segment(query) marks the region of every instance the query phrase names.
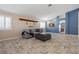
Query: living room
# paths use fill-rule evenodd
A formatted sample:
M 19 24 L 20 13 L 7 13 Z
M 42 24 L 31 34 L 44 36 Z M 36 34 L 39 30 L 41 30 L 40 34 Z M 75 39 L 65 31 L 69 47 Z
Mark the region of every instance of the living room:
M 0 53 L 6 54 L 4 53 L 21 54 L 28 53 L 32 54 L 32 53 L 36 54 L 41 53 L 45 54 L 50 53 L 79 53 L 78 49 L 79 49 L 78 45 L 79 27 L 79 18 L 78 20 L 79 14 L 78 16 L 79 12 L 79 5 L 77 4 L 1 4 L 0 7 L 0 48 L 1 46 L 0 51 Z M 57 50 L 58 49 L 60 50 Z

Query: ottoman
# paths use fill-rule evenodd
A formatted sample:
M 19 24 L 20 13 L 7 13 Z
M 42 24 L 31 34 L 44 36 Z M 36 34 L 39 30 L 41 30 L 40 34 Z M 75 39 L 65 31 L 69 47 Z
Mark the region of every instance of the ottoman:
M 35 38 L 44 42 L 51 39 L 51 34 L 45 33 L 37 33 L 39 34 L 35 34 Z

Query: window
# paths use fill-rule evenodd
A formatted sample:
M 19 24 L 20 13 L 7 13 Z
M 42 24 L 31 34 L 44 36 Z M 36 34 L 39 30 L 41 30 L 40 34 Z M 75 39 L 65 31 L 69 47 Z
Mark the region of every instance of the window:
M 7 30 L 11 29 L 11 17 L 9 16 L 0 16 L 0 30 Z
M 40 28 L 45 28 L 45 22 L 40 22 Z

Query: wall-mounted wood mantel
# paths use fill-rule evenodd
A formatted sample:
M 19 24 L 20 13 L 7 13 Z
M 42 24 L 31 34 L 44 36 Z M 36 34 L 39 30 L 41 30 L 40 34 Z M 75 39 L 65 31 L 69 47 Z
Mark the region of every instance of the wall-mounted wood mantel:
M 24 21 L 34 22 L 38 22 L 39 21 L 31 20 L 21 18 L 18 19 Z

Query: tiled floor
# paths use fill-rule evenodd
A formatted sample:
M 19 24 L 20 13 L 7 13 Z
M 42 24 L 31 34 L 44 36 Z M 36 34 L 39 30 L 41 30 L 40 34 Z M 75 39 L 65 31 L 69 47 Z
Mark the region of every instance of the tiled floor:
M 24 53 L 31 54 L 48 54 L 46 53 L 51 54 L 49 53 L 56 54 L 60 54 L 64 53 L 65 55 L 65 53 L 69 54 L 72 53 L 70 54 L 75 53 L 77 53 L 75 54 L 79 53 L 79 40 L 78 36 L 72 35 L 59 34 L 53 33 L 52 35 L 52 39 L 45 42 L 43 42 L 39 40 L 33 38 L 29 39 L 25 39 L 21 38 L 11 40 L 3 41 L 0 42 L 0 53 L 3 54 L 8 54 L 6 53 L 11 54 L 16 54 L 14 53 L 19 54 L 26 54 Z

